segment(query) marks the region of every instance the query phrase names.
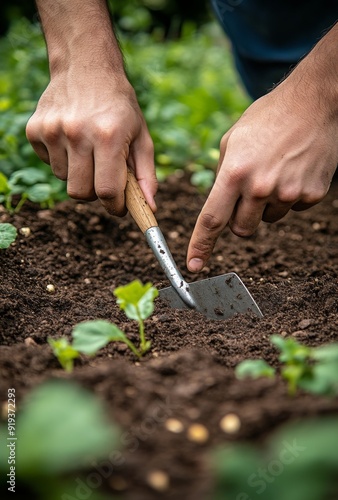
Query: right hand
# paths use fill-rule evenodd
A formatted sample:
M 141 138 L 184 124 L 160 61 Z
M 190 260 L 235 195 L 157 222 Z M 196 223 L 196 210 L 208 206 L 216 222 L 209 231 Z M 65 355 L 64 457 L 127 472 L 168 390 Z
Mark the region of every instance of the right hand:
M 127 165 L 133 170 L 148 203 L 153 211 L 157 210 L 154 198 L 157 188 L 157 184 L 154 165 L 154 152 L 153 143 L 133 89 L 126 77 L 118 79 L 111 71 L 94 68 L 70 68 L 65 72 L 55 75 L 40 99 L 36 110 L 28 122 L 26 131 L 27 137 L 39 157 L 46 163 L 50 164 L 55 176 L 67 182 L 67 191 L 70 197 L 83 200 L 94 200 L 98 198 L 110 214 L 122 216 L 126 213 L 124 192 L 127 178 Z

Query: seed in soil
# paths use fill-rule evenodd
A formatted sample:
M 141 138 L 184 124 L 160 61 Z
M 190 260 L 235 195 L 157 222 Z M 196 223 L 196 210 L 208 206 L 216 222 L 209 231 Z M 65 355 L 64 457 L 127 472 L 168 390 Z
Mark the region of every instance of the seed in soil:
M 230 413 L 226 415 L 221 419 L 219 424 L 222 431 L 229 434 L 232 434 L 237 433 L 241 426 L 241 422 L 237 414 L 233 413 Z
M 170 418 L 165 422 L 165 426 L 168 431 L 175 433 L 180 433 L 184 430 L 184 426 L 182 422 L 179 420 L 174 418 Z
M 147 482 L 150 487 L 157 491 L 164 491 L 168 489 L 170 481 L 168 474 L 164 471 L 158 470 L 154 470 L 150 472 L 149 472 L 147 476 Z
M 187 436 L 190 441 L 198 443 L 204 443 L 208 440 L 209 436 L 209 431 L 204 425 L 196 423 L 189 426 L 187 433 Z
M 21 234 L 26 237 L 30 236 L 31 232 L 31 229 L 28 227 L 23 227 L 19 229 L 20 234 Z

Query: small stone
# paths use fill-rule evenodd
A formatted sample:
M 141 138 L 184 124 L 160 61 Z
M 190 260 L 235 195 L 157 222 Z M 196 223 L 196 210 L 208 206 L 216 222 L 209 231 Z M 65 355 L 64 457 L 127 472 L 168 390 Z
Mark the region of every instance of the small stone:
M 37 344 L 33 338 L 29 337 L 28 337 L 24 340 L 24 344 L 27 346 L 37 346 Z
M 216 255 L 216 260 L 219 262 L 223 262 L 224 259 L 222 255 L 218 255 L 217 257 Z
M 89 278 L 85 278 L 84 281 L 85 284 L 91 284 L 91 280 Z
M 314 222 L 312 225 L 312 229 L 315 231 L 319 231 L 321 228 L 321 224 L 317 222 Z
M 154 490 L 159 491 L 164 491 L 168 489 L 170 481 L 168 474 L 164 471 L 160 470 L 154 470 L 150 472 L 149 472 L 146 479 L 149 486 L 153 488 Z
M 288 273 L 289 275 L 288 271 L 283 271 L 278 273 L 279 276 L 284 278 L 288 277 Z
M 52 284 L 48 284 L 46 287 L 47 292 L 53 294 L 51 293 L 55 293 L 55 286 Z
M 68 258 L 72 255 L 68 252 L 65 254 L 66 258 Z
M 208 440 L 209 436 L 209 431 L 204 425 L 196 423 L 191 425 L 188 429 L 187 434 L 189 440 L 198 443 L 204 443 Z
M 312 320 L 310 319 L 304 319 L 299 322 L 298 327 L 299 329 L 303 330 L 307 328 L 312 324 Z
M 167 430 L 174 433 L 181 433 L 184 429 L 183 423 L 179 420 L 174 418 L 170 418 L 166 420 L 165 424 L 164 424 Z
M 237 414 L 233 413 L 230 413 L 226 415 L 221 419 L 219 424 L 222 431 L 229 434 L 232 434 L 237 433 L 241 426 L 241 422 Z
M 178 238 L 179 234 L 178 231 L 171 231 L 168 233 L 168 237 L 173 240 Z
M 334 208 L 338 208 L 338 199 L 336 199 L 332 201 L 332 205 Z
M 119 259 L 116 255 L 112 254 L 108 256 L 109 260 L 114 261 L 114 262 L 119 260 Z
M 19 229 L 20 234 L 21 234 L 26 237 L 30 236 L 31 232 L 31 229 L 28 227 L 23 227 Z

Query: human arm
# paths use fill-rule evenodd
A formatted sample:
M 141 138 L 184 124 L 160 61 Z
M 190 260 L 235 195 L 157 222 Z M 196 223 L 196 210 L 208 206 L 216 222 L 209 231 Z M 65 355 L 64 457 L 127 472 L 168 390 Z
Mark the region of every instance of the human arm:
M 308 208 L 322 200 L 327 193 L 338 162 L 338 23 L 318 43 L 313 49 L 273 91 L 254 102 L 221 140 L 219 161 L 215 183 L 197 220 L 189 245 L 187 257 L 188 268 L 195 272 L 200 271 L 209 259 L 218 237 L 228 224 L 235 235 L 246 237 L 252 235 L 261 221 L 274 222 L 285 216 L 290 209 L 301 210 Z
M 152 209 L 156 209 L 154 198 L 157 187 L 153 155 L 153 144 L 134 91 L 125 73 L 123 59 L 118 43 L 114 34 L 105 0 L 36 0 L 47 45 L 50 73 L 50 83 L 40 99 L 35 112 L 28 122 L 26 132 L 28 138 L 39 157 L 49 164 L 57 177 L 67 181 L 67 191 L 70 196 L 77 199 L 92 200 L 99 198 L 103 206 L 112 214 L 121 215 L 125 213 L 124 191 L 127 177 L 127 165 L 132 168 L 148 202 Z

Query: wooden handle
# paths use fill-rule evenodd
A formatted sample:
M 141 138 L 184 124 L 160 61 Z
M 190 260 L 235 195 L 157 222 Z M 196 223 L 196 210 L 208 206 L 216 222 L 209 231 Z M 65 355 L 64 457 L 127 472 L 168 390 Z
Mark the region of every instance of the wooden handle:
M 126 205 L 131 215 L 135 221 L 142 232 L 143 233 L 151 227 L 158 226 L 156 219 L 152 211 L 144 197 L 143 193 L 133 173 L 128 168 L 127 177 L 127 183 L 125 192 L 126 200 Z

